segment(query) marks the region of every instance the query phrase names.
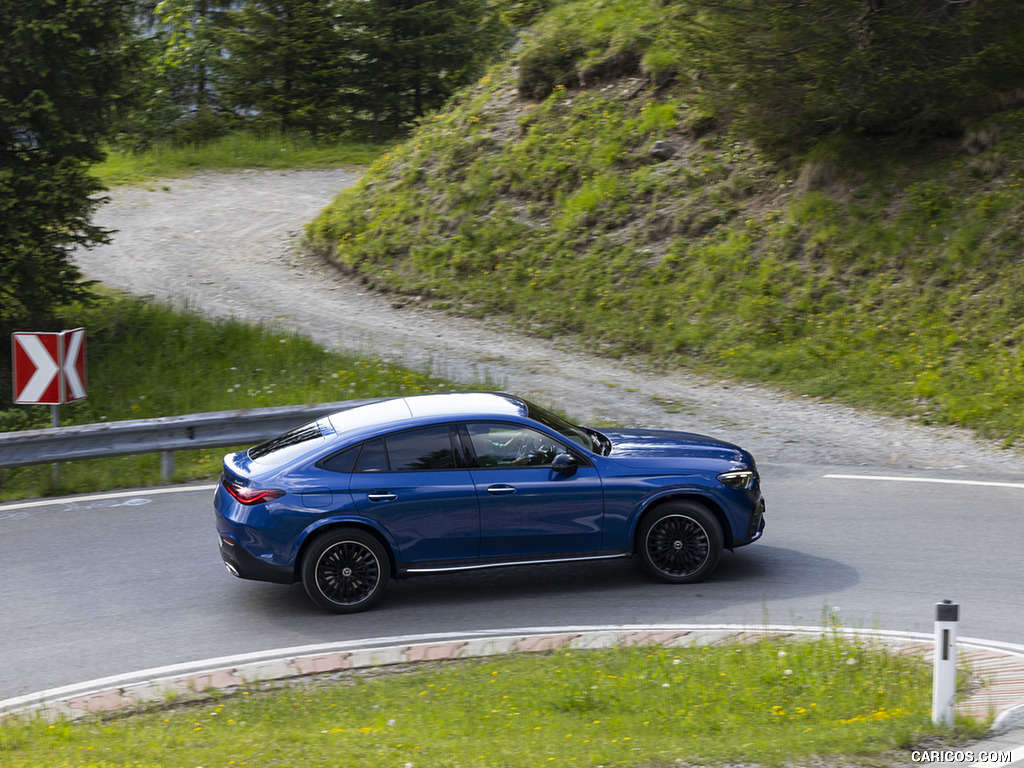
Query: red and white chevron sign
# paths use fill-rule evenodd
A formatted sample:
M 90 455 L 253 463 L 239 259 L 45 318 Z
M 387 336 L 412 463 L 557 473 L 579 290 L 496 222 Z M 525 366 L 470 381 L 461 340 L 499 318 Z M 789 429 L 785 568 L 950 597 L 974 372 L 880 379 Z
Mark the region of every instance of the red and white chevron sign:
M 85 328 L 58 332 L 16 332 L 12 334 L 12 351 L 14 375 L 14 402 L 18 404 L 45 404 L 56 405 L 83 399 L 86 395 Z

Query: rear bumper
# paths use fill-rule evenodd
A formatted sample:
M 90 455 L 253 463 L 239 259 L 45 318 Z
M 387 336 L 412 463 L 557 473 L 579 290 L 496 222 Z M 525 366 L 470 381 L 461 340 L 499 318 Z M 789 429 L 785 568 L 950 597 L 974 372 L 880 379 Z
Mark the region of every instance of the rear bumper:
M 268 563 L 248 552 L 232 535 L 221 532 L 219 536 L 219 548 L 222 559 L 229 572 L 238 577 L 244 579 L 284 584 L 291 584 L 297 581 L 294 567 L 282 566 Z

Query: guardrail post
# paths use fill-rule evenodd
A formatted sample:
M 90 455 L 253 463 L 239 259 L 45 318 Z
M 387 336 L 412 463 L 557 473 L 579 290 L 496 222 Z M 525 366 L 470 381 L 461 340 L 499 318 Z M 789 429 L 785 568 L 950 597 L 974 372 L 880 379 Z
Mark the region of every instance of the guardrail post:
M 952 726 L 954 722 L 954 708 L 956 688 L 956 648 L 959 605 L 947 599 L 936 605 L 932 710 L 932 723 Z
M 51 428 L 54 429 L 59 428 L 59 405 L 50 405 L 51 423 Z M 51 467 L 53 483 L 55 485 L 59 484 L 60 478 L 60 464 L 55 462 Z
M 173 451 L 163 451 L 161 454 L 161 479 L 166 482 L 170 480 L 175 468 L 175 455 Z

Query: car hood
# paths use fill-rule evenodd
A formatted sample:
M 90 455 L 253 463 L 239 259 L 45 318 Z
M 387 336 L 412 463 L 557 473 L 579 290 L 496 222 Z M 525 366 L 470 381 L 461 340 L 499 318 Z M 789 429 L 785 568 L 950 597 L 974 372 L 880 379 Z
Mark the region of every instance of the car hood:
M 603 432 L 613 444 L 608 457 L 628 466 L 634 466 L 655 459 L 673 459 L 686 458 L 725 461 L 739 468 L 753 468 L 754 462 L 749 453 L 735 445 L 718 439 L 691 433 L 660 430 L 617 430 Z

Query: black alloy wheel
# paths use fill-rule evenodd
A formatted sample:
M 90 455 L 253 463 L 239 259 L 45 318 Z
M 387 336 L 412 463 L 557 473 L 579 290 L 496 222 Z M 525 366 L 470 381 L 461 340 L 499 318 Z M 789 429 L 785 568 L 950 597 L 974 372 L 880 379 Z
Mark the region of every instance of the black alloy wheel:
M 388 584 L 390 573 L 388 557 L 383 545 L 372 535 L 357 529 L 339 529 L 325 534 L 313 542 L 303 560 L 302 573 L 303 584 L 310 598 L 321 607 L 336 613 L 352 613 L 368 609 L 381 598 Z
M 707 508 L 698 503 L 685 500 L 671 500 L 656 506 L 642 521 L 637 534 L 637 551 L 644 569 L 656 579 L 672 583 L 693 583 L 707 578 L 716 568 L 720 560 L 723 547 L 723 534 L 717 519 Z

